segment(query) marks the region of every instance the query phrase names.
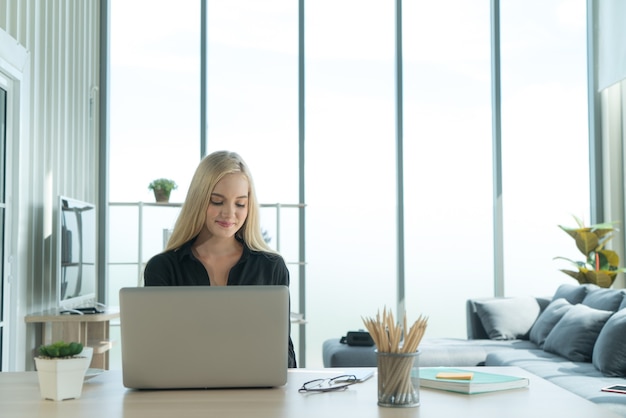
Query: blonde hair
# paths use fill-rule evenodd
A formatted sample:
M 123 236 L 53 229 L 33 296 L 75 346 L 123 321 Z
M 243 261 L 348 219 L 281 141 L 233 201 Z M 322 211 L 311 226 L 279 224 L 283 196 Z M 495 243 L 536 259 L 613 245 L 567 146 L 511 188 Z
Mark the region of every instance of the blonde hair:
M 263 238 L 260 226 L 260 211 L 250 170 L 242 158 L 236 152 L 222 151 L 217 151 L 203 158 L 196 170 L 193 177 L 186 197 L 165 250 L 177 250 L 184 244 L 197 236 L 205 225 L 206 219 L 206 212 L 215 186 L 225 175 L 235 173 L 242 173 L 248 182 L 248 214 L 245 222 L 236 234 L 251 250 L 275 253 L 267 244 Z

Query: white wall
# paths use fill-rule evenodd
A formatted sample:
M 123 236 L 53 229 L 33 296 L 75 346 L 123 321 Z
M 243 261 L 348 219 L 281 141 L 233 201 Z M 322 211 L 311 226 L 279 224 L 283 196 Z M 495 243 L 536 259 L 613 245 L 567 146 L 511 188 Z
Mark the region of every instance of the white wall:
M 23 315 L 47 309 L 56 305 L 55 260 L 55 249 L 51 239 L 56 196 L 60 194 L 97 203 L 98 189 L 98 125 L 99 49 L 99 0 L 0 0 L 0 27 L 28 51 L 30 56 L 28 71 L 30 89 L 27 99 L 28 128 L 19 140 L 19 160 L 13 173 L 16 197 L 9 208 L 18 216 L 14 252 L 19 275 L 13 279 L 20 285 L 16 288 L 19 293 L 10 303 L 19 304 L 10 308 L 19 314 L 10 319 L 9 326 L 17 329 L 18 334 L 27 336 L 20 341 L 8 370 L 33 369 L 31 350 L 37 346 L 39 333 L 34 325 L 25 326 Z

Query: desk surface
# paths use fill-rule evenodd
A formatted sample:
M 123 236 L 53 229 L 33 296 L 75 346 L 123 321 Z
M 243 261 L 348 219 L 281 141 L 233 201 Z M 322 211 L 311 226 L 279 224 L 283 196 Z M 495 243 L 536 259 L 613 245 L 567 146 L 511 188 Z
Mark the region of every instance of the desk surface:
M 62 309 L 52 309 L 47 311 L 30 314 L 25 317 L 25 322 L 30 323 L 53 322 L 100 322 L 115 319 L 120 317 L 120 312 L 119 307 L 107 307 L 102 313 L 94 314 L 64 314 Z
M 422 388 L 420 392 L 420 406 L 412 408 L 390 408 L 377 406 L 377 376 L 340 392 L 304 394 L 298 393 L 298 389 L 304 382 L 320 377 L 331 377 L 342 373 L 345 369 L 322 369 L 318 370 L 294 369 L 289 371 L 287 385 L 278 388 L 266 389 L 138 391 L 123 388 L 121 370 L 108 371 L 85 382 L 81 399 L 57 402 L 40 399 L 36 372 L 0 372 L 0 409 L 2 417 L 61 417 L 65 418 L 134 417 L 249 417 L 305 417 L 352 417 L 365 418 L 404 417 L 439 418 L 443 417 L 484 418 L 494 417 L 521 418 L 561 417 L 578 418 L 600 417 L 607 418 L 618 417 L 609 411 L 518 368 L 497 368 L 485 367 L 480 370 L 530 377 L 530 384 L 528 388 L 470 396 Z

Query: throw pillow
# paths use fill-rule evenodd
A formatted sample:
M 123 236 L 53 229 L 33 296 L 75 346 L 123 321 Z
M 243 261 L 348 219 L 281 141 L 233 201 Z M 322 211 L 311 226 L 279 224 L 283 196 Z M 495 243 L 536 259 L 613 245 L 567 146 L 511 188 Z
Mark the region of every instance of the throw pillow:
M 606 322 L 599 335 L 593 350 L 592 361 L 593 365 L 606 376 L 626 376 L 626 350 L 623 348 L 626 347 L 626 310 L 619 310 Z
M 573 305 L 582 302 L 582 301 L 587 293 L 588 287 L 583 285 L 563 284 L 557 288 L 552 300 L 556 300 L 560 298 L 563 298 Z
M 582 304 L 578 304 L 571 307 L 557 323 L 547 336 L 543 347 L 544 351 L 556 354 L 575 362 L 590 362 L 592 358 L 593 349 L 597 338 L 604 325 L 613 313 L 610 311 L 598 310 Z
M 492 299 L 481 301 L 475 301 L 476 312 L 480 319 L 482 324 L 490 339 L 501 340 L 507 340 L 523 338 L 527 338 L 528 333 L 539 314 L 540 308 L 536 298 L 529 296 L 527 297 L 503 298 Z
M 616 312 L 624 298 L 624 293 L 618 290 L 602 288 L 596 289 L 589 289 L 581 304 L 597 309 Z
M 529 339 L 540 347 L 543 347 L 547 336 L 553 328 L 558 322 L 573 305 L 563 298 L 558 298 L 560 299 L 553 300 L 539 316 L 530 331 Z

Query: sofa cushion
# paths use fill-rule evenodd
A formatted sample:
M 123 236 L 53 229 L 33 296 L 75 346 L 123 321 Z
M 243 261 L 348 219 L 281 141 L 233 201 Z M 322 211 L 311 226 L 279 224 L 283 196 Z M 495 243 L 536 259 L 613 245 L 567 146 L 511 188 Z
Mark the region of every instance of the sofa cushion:
M 572 362 L 561 357 L 539 350 L 504 350 L 488 353 L 485 366 L 515 366 L 520 367 L 557 385 L 573 393 L 616 412 L 620 416 L 626 417 L 626 396 L 600 391 L 600 388 L 614 384 L 626 384 L 626 379 L 605 376 L 590 363 Z M 604 415 L 597 415 L 593 417 L 601 417 Z M 560 416 L 558 413 L 551 416 Z
M 540 307 L 535 297 L 527 297 L 501 298 L 482 301 L 475 301 L 476 311 L 490 339 L 501 340 L 521 339 L 527 338 L 529 331 L 540 313 Z
M 488 353 L 496 351 L 509 351 L 539 349 L 535 344 L 527 340 L 497 340 L 484 339 L 470 340 L 458 338 L 424 338 L 419 344 L 418 349 L 420 354 L 416 361 L 419 362 L 419 366 L 428 367 L 444 366 L 449 367 L 466 367 L 483 366 Z M 377 367 L 376 346 L 351 346 L 340 343 L 339 337 L 323 341 L 323 367 Z
M 626 376 L 626 308 L 617 312 L 611 316 L 602 329 L 594 346 L 592 360 L 594 366 L 606 376 Z
M 573 305 L 582 302 L 586 295 L 589 287 L 583 285 L 563 284 L 558 287 L 554 295 L 552 300 L 556 300 L 560 298 L 563 298 Z
M 543 348 L 544 343 L 547 336 L 560 319 L 565 315 L 565 313 L 571 309 L 573 305 L 563 298 L 558 298 L 560 299 L 553 300 L 539 316 L 530 331 L 529 339 L 540 347 Z
M 377 363 L 376 350 L 376 346 L 351 346 L 341 343 L 339 338 L 334 338 L 324 341 L 323 346 L 323 361 L 324 367 L 376 367 Z
M 589 288 L 587 293 L 582 302 L 582 304 L 596 309 L 608 311 L 617 311 L 624 298 L 624 293 L 618 290 L 602 288 Z
M 613 312 L 595 309 L 585 305 L 578 304 L 571 307 L 556 324 L 546 337 L 543 349 L 548 352 L 560 355 L 574 362 L 590 362 L 592 359 L 593 348 L 597 338 L 602 328 Z

